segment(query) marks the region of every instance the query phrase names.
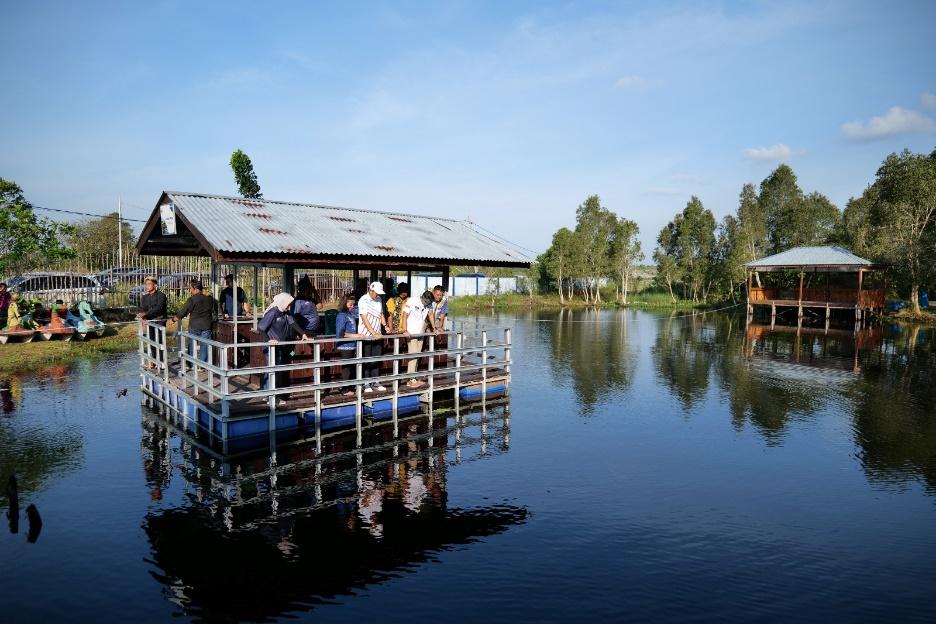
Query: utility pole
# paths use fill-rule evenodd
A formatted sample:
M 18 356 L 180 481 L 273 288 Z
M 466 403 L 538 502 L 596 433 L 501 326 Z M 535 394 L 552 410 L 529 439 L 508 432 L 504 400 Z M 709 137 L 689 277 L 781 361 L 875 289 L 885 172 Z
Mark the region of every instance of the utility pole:
M 118 216 L 117 222 L 118 236 L 118 266 L 120 266 L 122 262 L 122 204 L 120 195 L 118 195 L 118 208 L 117 212 Z

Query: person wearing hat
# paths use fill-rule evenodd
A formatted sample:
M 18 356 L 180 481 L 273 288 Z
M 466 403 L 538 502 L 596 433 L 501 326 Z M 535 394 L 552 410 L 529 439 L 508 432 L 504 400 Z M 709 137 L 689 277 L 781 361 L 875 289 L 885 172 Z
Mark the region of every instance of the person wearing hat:
M 235 316 L 241 316 L 241 313 L 235 311 L 235 293 L 236 296 L 237 308 L 241 311 L 243 316 L 249 315 L 250 310 L 244 290 L 238 286 L 235 292 L 233 287 L 234 279 L 234 274 L 229 274 L 224 277 L 226 286 L 221 292 L 221 300 L 223 319 L 229 319 Z
M 367 294 L 358 301 L 359 316 L 358 333 L 365 339 L 362 346 L 363 358 L 381 356 L 383 329 L 387 325 L 384 317 L 381 296 L 385 294 L 383 286 L 379 281 L 374 281 L 369 286 Z M 379 377 L 380 362 L 368 362 L 362 365 L 364 379 Z M 382 392 L 387 389 L 378 382 L 364 383 L 364 393 L 370 393 L 374 391 Z
M 212 297 L 204 294 L 203 283 L 199 280 L 193 279 L 190 284 L 191 296 L 182 309 L 175 318 L 176 323 L 187 316 L 189 317 L 188 332 L 200 338 L 211 340 L 212 336 L 212 327 L 214 304 Z M 199 359 L 208 362 L 208 344 L 203 342 L 199 344 Z
M 145 294 L 141 297 L 140 310 L 136 316 L 147 324 L 159 324 L 164 323 L 167 317 L 167 298 L 165 294 L 158 290 L 158 279 L 151 275 L 145 278 L 144 282 Z M 157 336 L 155 328 L 149 326 L 148 331 L 149 338 L 155 341 Z M 159 358 L 156 347 L 150 347 L 150 356 L 155 359 Z M 156 365 L 147 364 L 148 369 Z

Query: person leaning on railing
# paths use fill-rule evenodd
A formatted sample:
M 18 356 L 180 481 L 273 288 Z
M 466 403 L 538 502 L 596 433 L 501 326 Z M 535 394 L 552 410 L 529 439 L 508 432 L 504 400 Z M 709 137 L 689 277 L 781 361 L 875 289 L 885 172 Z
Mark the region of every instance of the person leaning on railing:
M 371 283 L 367 294 L 358 301 L 359 317 L 358 331 L 365 340 L 362 347 L 363 351 L 363 357 L 377 357 L 382 354 L 383 340 L 382 342 L 383 328 L 387 325 L 383 315 L 382 302 L 380 296 L 384 294 L 383 285 L 378 281 Z M 380 361 L 366 362 L 363 366 L 363 375 L 365 379 L 375 379 L 379 376 Z M 364 393 L 370 393 L 374 391 L 382 392 L 387 389 L 378 381 L 364 383 Z
M 144 281 L 145 294 L 141 297 L 140 310 L 135 317 L 144 321 L 147 326 L 148 337 L 154 341 L 158 338 L 156 325 L 164 324 L 167 317 L 167 298 L 165 294 L 158 290 L 158 282 L 156 276 L 147 276 Z M 158 353 L 157 348 L 151 346 L 149 350 L 152 358 L 158 360 Z M 155 364 L 147 363 L 146 368 L 154 368 Z
M 413 338 L 413 334 L 422 334 L 426 332 L 427 326 L 427 318 L 432 299 L 428 292 L 417 298 L 410 298 L 408 285 L 403 289 L 404 284 L 400 284 L 400 295 L 403 299 L 402 306 L 402 313 L 400 325 L 407 340 L 407 349 L 409 354 L 421 353 L 424 340 L 422 336 Z M 417 372 L 418 358 L 415 357 L 407 361 L 407 373 L 411 374 Z M 425 384 L 417 379 L 411 379 L 406 382 L 407 387 L 418 387 Z
M 193 278 L 190 284 L 191 296 L 182 309 L 174 319 L 177 323 L 187 316 L 189 317 L 188 332 L 200 338 L 208 340 L 212 338 L 212 327 L 214 307 L 214 301 L 212 297 L 204 294 L 202 281 Z M 208 344 L 204 342 L 199 342 L 199 360 L 207 362 L 208 358 Z M 192 348 L 193 356 L 195 346 L 193 342 Z
M 303 341 L 310 338 L 297 323 L 294 317 L 290 312 L 290 307 L 295 299 L 287 293 L 279 293 L 273 298 L 273 302 L 264 313 L 258 324 L 258 330 L 264 334 L 273 352 L 273 363 L 277 366 L 288 364 L 290 360 L 290 348 L 286 346 L 275 346 L 280 342 L 292 340 L 294 334 L 300 336 Z M 278 387 L 288 386 L 288 372 L 281 373 L 277 372 L 276 382 Z M 269 377 L 268 373 L 265 377 L 268 386 Z
M 356 333 L 357 324 L 353 310 L 356 306 L 356 297 L 352 292 L 343 296 L 339 301 L 338 312 L 336 319 L 336 338 L 361 338 L 360 334 Z M 350 359 L 356 356 L 356 341 L 337 341 L 336 348 L 342 359 Z M 343 364 L 341 370 L 341 381 L 347 381 L 353 377 L 355 364 Z M 345 396 L 353 396 L 355 393 L 353 389 L 343 388 Z

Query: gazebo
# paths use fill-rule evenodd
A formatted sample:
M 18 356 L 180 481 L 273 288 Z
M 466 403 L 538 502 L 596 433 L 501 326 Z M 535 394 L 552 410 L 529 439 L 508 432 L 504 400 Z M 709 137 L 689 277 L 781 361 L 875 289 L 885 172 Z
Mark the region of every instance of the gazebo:
M 886 267 L 855 255 L 845 248 L 833 246 L 797 247 L 746 264 L 747 274 L 747 314 L 752 315 L 756 306 L 766 306 L 770 308 L 771 323 L 775 320 L 778 310 L 795 308 L 799 325 L 803 321 L 804 311 L 812 309 L 822 311 L 827 324 L 832 310 L 854 310 L 855 322 L 859 323 L 869 314 L 882 312 L 885 304 L 886 288 Z

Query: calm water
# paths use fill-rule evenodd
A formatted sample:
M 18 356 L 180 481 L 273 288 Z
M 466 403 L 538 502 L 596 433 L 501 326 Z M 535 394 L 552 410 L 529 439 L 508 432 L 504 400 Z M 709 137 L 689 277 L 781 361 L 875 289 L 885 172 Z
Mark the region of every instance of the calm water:
M 326 459 L 318 462 L 308 444 L 279 448 L 272 472 L 269 453 L 221 462 L 140 406 L 133 355 L 0 381 L 0 479 L 15 467 L 21 483 L 17 533 L 6 530 L 8 499 L 0 492 L 0 622 L 222 620 L 410 621 L 423 617 L 460 621 L 907 621 L 936 621 L 936 331 L 888 327 L 858 335 L 799 336 L 785 331 L 751 330 L 725 314 L 673 319 L 651 313 L 603 311 L 502 316 L 489 322 L 513 325 L 516 361 L 510 404 L 411 421 L 397 445 L 384 430 L 368 435 L 368 450 L 356 455 L 346 437 L 330 441 Z M 43 522 L 31 532 L 24 508 L 35 503 Z

